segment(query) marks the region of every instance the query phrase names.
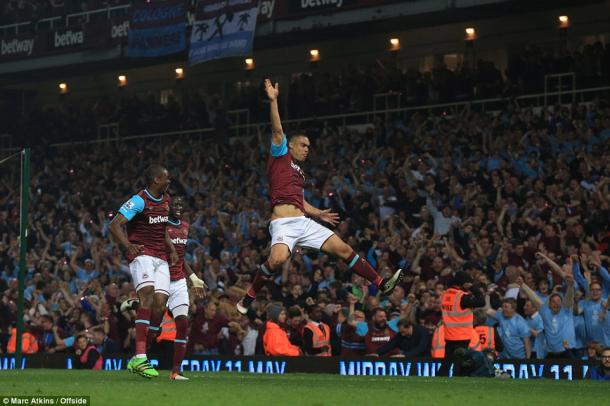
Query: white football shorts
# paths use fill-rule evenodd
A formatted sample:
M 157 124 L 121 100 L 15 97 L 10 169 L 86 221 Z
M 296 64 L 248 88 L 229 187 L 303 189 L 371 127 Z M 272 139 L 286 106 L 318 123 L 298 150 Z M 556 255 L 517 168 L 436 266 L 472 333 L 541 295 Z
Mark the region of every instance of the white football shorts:
M 272 238 L 271 245 L 282 244 L 287 245 L 291 253 L 296 245 L 320 250 L 322 246 L 334 233 L 329 229 L 318 223 L 310 218 L 303 216 L 297 217 L 289 217 L 276 219 L 270 222 L 269 229 Z
M 170 275 L 167 261 L 154 257 L 146 255 L 140 255 L 133 260 L 129 265 L 129 266 L 136 292 L 145 287 L 154 285 L 155 291 L 169 295 Z
M 169 292 L 169 296 L 167 304 L 167 307 L 171 313 L 174 318 L 181 316 L 188 316 L 189 302 L 189 297 L 187 284 L 185 278 L 175 281 L 170 281 Z

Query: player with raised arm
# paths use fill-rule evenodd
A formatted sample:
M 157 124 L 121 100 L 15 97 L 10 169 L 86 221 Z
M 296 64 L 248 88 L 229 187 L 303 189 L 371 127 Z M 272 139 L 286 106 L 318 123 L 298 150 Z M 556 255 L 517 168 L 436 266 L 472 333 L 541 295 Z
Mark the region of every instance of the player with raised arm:
M 110 225 L 110 230 L 113 236 L 125 249 L 134 285 L 140 302 L 135 323 L 136 335 L 136 349 L 134 357 L 130 359 L 126 369 L 149 379 L 158 376 L 158 372 L 149 364 L 146 353 L 148 327 L 151 323 L 151 310 L 154 302 L 165 303 L 170 283 L 170 278 L 167 254 L 169 252 L 172 265 L 178 261 L 178 255 L 166 231 L 169 215 L 170 196 L 166 193 L 170 183 L 168 171 L 162 165 L 152 164 L 145 172 L 146 188 L 130 198 L 120 209 Z M 126 226 L 127 232 L 122 228 Z
M 270 257 L 259 268 L 252 283 L 243 299 L 236 305 L 239 313 L 246 314 L 257 293 L 273 275 L 290 257 L 291 253 L 296 245 L 317 249 L 342 259 L 347 262 L 352 271 L 372 282 L 385 294 L 389 294 L 402 279 L 402 269 L 384 279 L 362 258 L 357 255 L 350 246 L 330 230 L 312 219 L 335 225 L 339 222 L 339 216 L 328 209 L 324 210 L 317 209 L 304 200 L 303 186 L 305 182 L 305 175 L 300 166 L 306 159 L 309 153 L 310 143 L 308 137 L 302 134 L 295 135 L 287 139 L 282 128 L 278 106 L 279 87 L 277 83 L 273 86 L 270 80 L 265 79 L 265 90 L 270 101 L 272 134 L 272 143 L 267 165 L 267 174 L 269 179 L 272 214 L 269 228 L 272 237 Z
M 205 284 L 192 270 L 184 260 L 185 253 L 189 232 L 189 223 L 182 220 L 183 206 L 183 198 L 174 196 L 170 205 L 167 232 L 178 254 L 178 261 L 170 267 L 170 275 L 169 296 L 165 296 L 168 310 L 174 320 L 176 328 L 176 335 L 174 341 L 174 347 L 173 364 L 170 379 L 175 380 L 189 380 L 180 373 L 180 368 L 186 351 L 189 307 L 189 295 L 185 277 L 188 276 L 192 284 L 196 298 L 203 298 L 205 294 Z M 165 303 L 160 309 L 156 306 L 160 303 L 155 302 L 153 313 L 154 319 L 162 319 L 165 309 Z M 159 326 L 151 326 L 149 330 L 149 343 L 155 338 L 159 331 Z

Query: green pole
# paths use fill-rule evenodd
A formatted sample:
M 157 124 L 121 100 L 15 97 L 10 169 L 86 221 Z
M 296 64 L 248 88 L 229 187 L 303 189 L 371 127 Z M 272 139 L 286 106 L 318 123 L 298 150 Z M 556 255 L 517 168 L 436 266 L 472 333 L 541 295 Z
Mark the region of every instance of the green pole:
M 20 253 L 18 283 L 18 297 L 17 318 L 16 355 L 16 368 L 20 370 L 22 361 L 22 337 L 24 326 L 23 326 L 25 278 L 27 269 L 26 265 L 27 243 L 27 234 L 29 208 L 30 166 L 30 149 L 26 148 L 22 151 L 21 170 L 21 174 L 20 221 Z

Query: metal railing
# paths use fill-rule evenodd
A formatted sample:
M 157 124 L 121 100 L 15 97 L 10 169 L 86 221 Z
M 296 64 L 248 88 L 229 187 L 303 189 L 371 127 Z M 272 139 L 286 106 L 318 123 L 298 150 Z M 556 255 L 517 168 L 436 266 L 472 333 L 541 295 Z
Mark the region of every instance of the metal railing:
M 250 135 L 250 113 L 249 109 L 238 109 L 234 110 L 230 110 L 226 113 L 230 123 L 233 123 L 236 129 L 236 134 L 234 135 L 238 137 L 241 136 L 246 136 Z M 242 130 L 240 134 L 240 129 L 242 125 L 247 125 L 245 135 Z
M 125 12 L 122 15 L 127 15 L 128 11 L 129 5 L 125 5 L 121 6 L 109 7 L 105 9 L 101 9 L 84 12 L 76 13 L 69 14 L 65 16 L 66 26 L 70 26 L 72 20 L 75 24 L 82 23 L 83 21 L 88 23 L 91 21 L 91 17 L 97 15 L 105 15 L 105 19 L 108 20 L 118 15 L 122 14 L 117 11 L 121 11 Z
M 102 124 L 98 125 L 98 129 L 97 140 L 101 142 L 102 141 L 106 141 L 108 140 L 120 138 L 120 134 L 119 123 L 113 122 L 115 123 L 110 123 Z
M 37 31 L 43 29 L 51 29 L 63 27 L 68 27 L 86 22 L 90 22 L 92 16 L 101 15 L 105 15 L 105 19 L 109 20 L 114 17 L 122 15 L 127 15 L 130 5 L 117 6 L 76 13 L 72 13 L 64 16 L 51 17 L 33 21 L 29 21 L 10 24 L 0 26 L 0 34 L 12 34 L 16 35 L 33 30 Z
M 378 93 L 373 96 L 373 111 L 376 112 L 380 110 L 384 111 L 390 109 L 400 108 L 401 104 L 402 94 L 403 93 L 391 91 L 386 93 Z
M 51 144 L 52 147 L 58 147 L 79 145 L 103 143 L 106 142 L 118 142 L 139 139 L 169 137 L 177 137 L 188 136 L 192 138 L 196 137 L 201 141 L 208 137 L 211 134 L 216 130 L 213 128 L 206 128 L 202 129 L 184 130 L 159 133 L 154 133 L 125 136 L 117 136 L 115 137 L 97 140 L 92 140 L 70 141 Z M 111 126 L 118 125 L 117 123 L 109 123 L 105 125 Z
M 559 101 L 560 105 L 562 102 L 562 95 L 568 91 L 569 88 L 572 92 L 568 94 L 571 95 L 572 99 L 571 103 L 575 102 L 576 79 L 574 72 L 566 72 L 568 73 L 551 74 L 545 75 L 544 84 L 544 88 L 545 94 L 548 94 L 549 90 L 553 89 L 557 89 Z M 548 105 L 548 102 L 545 96 L 545 105 Z

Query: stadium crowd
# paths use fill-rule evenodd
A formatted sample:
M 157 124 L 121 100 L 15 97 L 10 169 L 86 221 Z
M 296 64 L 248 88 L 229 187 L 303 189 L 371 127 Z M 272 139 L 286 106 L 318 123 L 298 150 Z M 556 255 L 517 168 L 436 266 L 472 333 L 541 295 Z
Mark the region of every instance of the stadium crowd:
M 599 42 L 573 51 L 556 53 L 533 46 L 510 56 L 507 68 L 503 74 L 491 61 L 479 60 L 476 67 L 471 67 L 467 60 L 454 71 L 441 63 L 429 72 L 421 72 L 415 69 L 402 69 L 389 65 L 347 65 L 337 72 L 325 71 L 320 67 L 308 73 L 294 74 L 288 83 L 283 116 L 287 118 L 311 117 L 373 110 L 373 94 L 393 92 L 401 95 L 400 107 L 468 100 L 514 96 L 542 92 L 546 73 L 574 72 L 577 88 L 604 86 L 610 85 L 610 47 Z M 218 93 L 190 89 L 178 90 L 162 105 L 153 94 L 141 95 L 121 94 L 117 97 L 104 96 L 93 99 L 68 97 L 59 104 L 33 108 L 23 116 L 11 102 L 0 113 L 0 120 L 5 132 L 15 134 L 18 141 L 31 144 L 30 134 L 44 134 L 43 139 L 50 143 L 90 139 L 98 133 L 98 125 L 117 123 L 119 134 L 124 136 L 157 132 L 187 130 L 203 128 L 227 128 L 231 123 L 227 110 L 248 108 L 251 122 L 267 121 L 267 111 L 261 103 L 261 89 L 252 81 L 221 97 Z
M 373 95 L 379 93 L 401 93 L 401 107 L 501 97 L 512 97 L 524 94 L 540 93 L 544 92 L 544 78 L 546 74 L 574 72 L 577 88 L 592 87 L 610 84 L 610 47 L 599 42 L 572 50 L 564 49 L 556 50 L 532 46 L 510 54 L 504 73 L 489 60 L 479 59 L 473 67 L 467 55 L 455 69 L 450 69 L 443 62 L 439 62 L 429 71 L 420 71 L 412 67 L 407 69 L 397 68 L 389 64 L 383 65 L 377 64 L 363 67 L 346 66 L 338 73 L 307 74 L 294 75 L 289 90 L 288 111 L 291 117 L 299 117 L 373 110 Z
M 398 117 L 357 128 L 321 127 L 309 133 L 314 150 L 305 168 L 308 178 L 304 195 L 312 205 L 337 211 L 343 220 L 334 230 L 384 276 L 400 267 L 408 271 L 403 283 L 387 298 L 337 260 L 298 248 L 287 266 L 263 290 L 247 318 L 234 309 L 270 247 L 266 221 L 270 211 L 264 163 L 270 146 L 267 133 L 229 145 L 189 139 L 159 139 L 65 147 L 59 150 L 39 145 L 34 147 L 25 300 L 29 350 L 43 352 L 73 351 L 74 336 L 86 334 L 101 354 L 133 351 L 135 311 L 119 306 L 135 296 L 125 258 L 109 238 L 108 225 L 121 204 L 143 185 L 142 171 L 150 162 L 161 162 L 171 170 L 171 194 L 186 196 L 191 231 L 185 259 L 210 288 L 206 299 L 192 301 L 188 352 L 195 354 L 304 354 L 428 356 L 437 349 L 432 337 L 441 319 L 440 296 L 461 269 L 473 278 L 472 290 L 486 297 L 486 306 L 475 310 L 475 325 L 495 326 L 495 346 L 501 357 L 597 357 L 603 346 L 610 346 L 610 317 L 608 311 L 610 248 L 610 105 L 601 99 L 589 105 L 535 110 L 509 103 L 498 115 L 465 111 L 444 117 L 417 113 L 405 119 Z M 7 352 L 16 315 L 19 217 L 18 210 L 19 170 L 15 160 L 3 164 L 0 194 L 0 349 Z M 327 348 L 313 348 L 311 331 L 303 328 L 307 320 L 330 329 L 331 338 Z M 86 341 L 77 340 L 77 353 L 86 348 Z

